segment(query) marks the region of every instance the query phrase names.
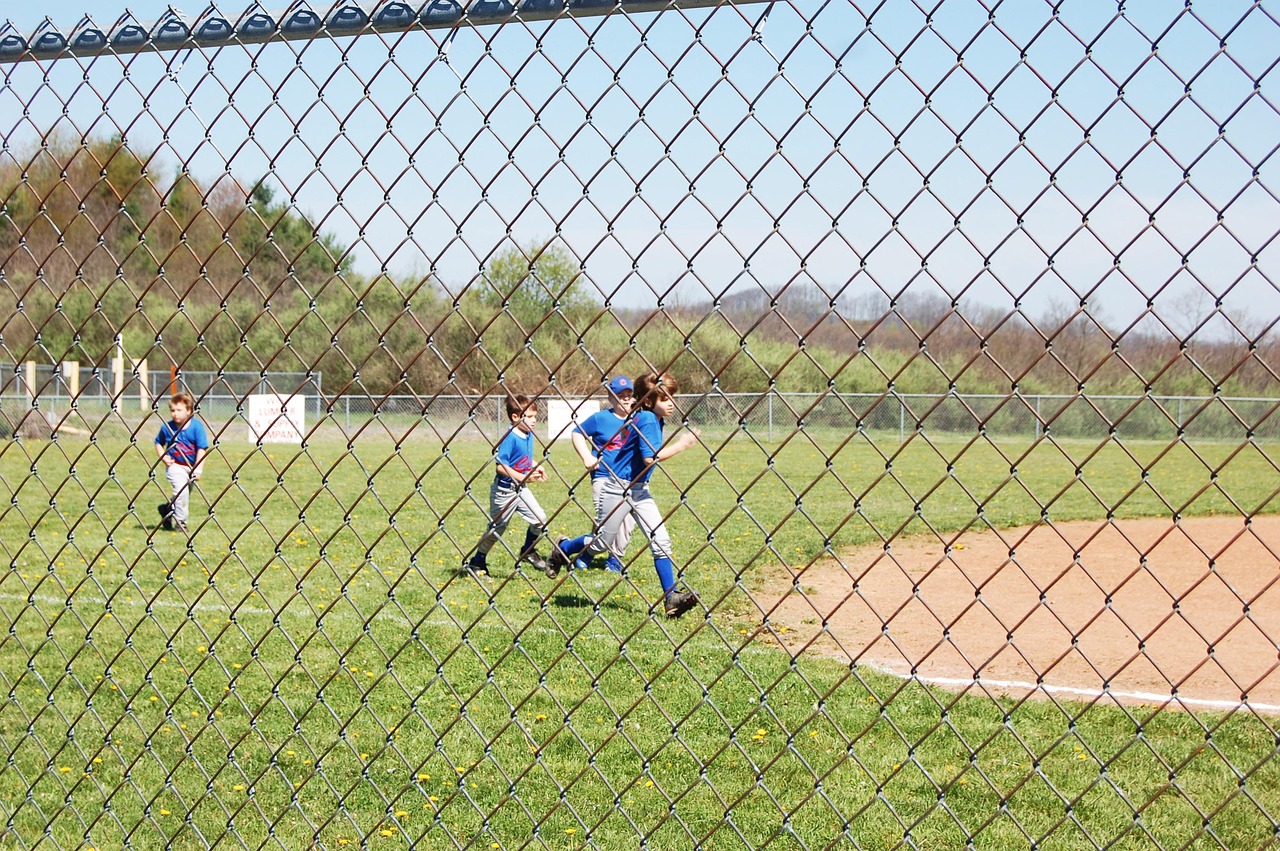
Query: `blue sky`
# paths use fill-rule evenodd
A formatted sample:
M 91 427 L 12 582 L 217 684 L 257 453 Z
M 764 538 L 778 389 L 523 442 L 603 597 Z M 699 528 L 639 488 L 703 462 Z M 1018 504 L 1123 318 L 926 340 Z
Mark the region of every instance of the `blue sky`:
M 465 285 L 508 236 L 526 242 L 558 233 L 601 296 L 627 305 L 700 301 L 728 292 L 809 284 L 848 300 L 927 295 L 1007 310 L 1017 305 L 1034 313 L 1080 303 L 1116 326 L 1133 321 L 1150 301 L 1176 331 L 1195 327 L 1220 299 L 1229 321 L 1250 330 L 1280 313 L 1274 222 L 1280 221 L 1272 161 L 1280 126 L 1271 91 L 1280 26 L 1246 1 L 1129 4 L 1123 16 L 1097 0 L 1000 4 L 993 17 L 978 0 L 948 0 L 929 17 L 907 0 L 875 3 L 778 2 L 753 39 L 764 5 L 460 29 L 265 46 L 8 66 L 0 98 L 0 130 L 14 153 L 51 126 L 74 136 L 123 132 L 133 146 L 159 149 L 171 174 L 183 163 L 206 185 L 226 176 L 248 183 L 267 173 L 277 192 L 355 250 L 358 270 L 420 276 L 431 270 L 450 287 Z M 87 0 L 60 4 L 51 19 L 67 31 L 86 13 L 102 26 L 116 21 L 125 4 Z M 46 13 L 32 4 L 5 12 L 17 28 L 30 33 Z M 140 0 L 128 5 L 142 22 L 157 19 L 170 5 Z M 1220 317 L 1207 330 L 1231 333 Z

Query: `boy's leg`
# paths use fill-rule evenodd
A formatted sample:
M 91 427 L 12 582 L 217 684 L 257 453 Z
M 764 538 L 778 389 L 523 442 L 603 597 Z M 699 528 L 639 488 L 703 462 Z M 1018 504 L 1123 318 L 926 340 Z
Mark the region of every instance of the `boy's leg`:
M 598 555 L 607 554 L 606 568 L 615 572 L 622 572 L 622 561 L 635 528 L 635 518 L 629 510 L 622 513 L 620 522 L 608 540 L 598 534 L 595 539 L 587 542 L 587 552 L 583 553 L 582 560 L 589 562 Z M 596 529 L 603 529 L 607 519 L 623 499 L 626 487 L 607 477 L 602 477 L 593 482 L 593 498 L 596 508 Z M 606 490 L 610 495 L 606 500 Z
M 588 559 L 600 554 L 608 552 L 619 557 L 624 554 L 631 532 L 635 525 L 630 501 L 628 484 L 606 476 L 601 481 L 605 482 L 600 491 L 598 532 L 583 551 L 583 556 Z
M 172 509 L 172 519 L 180 531 L 184 529 L 189 516 L 190 490 L 189 486 L 191 469 L 183 465 L 175 463 L 166 467 L 166 477 L 173 490 Z
M 638 486 L 632 490 L 631 499 L 634 515 L 642 531 L 648 539 L 656 570 L 663 588 L 665 614 L 669 617 L 679 617 L 692 608 L 699 601 L 696 592 L 689 590 L 682 591 L 677 589 L 670 536 L 666 529 L 661 513 L 646 486 Z
M 547 515 L 528 486 L 519 489 L 515 497 L 514 510 L 529 524 L 524 543 L 517 559 L 529 561 L 535 568 L 555 577 L 559 567 L 553 567 L 536 552 L 537 542 L 544 534 L 547 521 Z
M 495 480 L 490 489 L 490 521 L 488 527 L 478 543 L 475 552 L 464 565 L 463 570 L 470 573 L 487 573 L 487 554 L 505 532 L 515 511 L 515 502 L 516 490 L 513 486 L 502 486 Z

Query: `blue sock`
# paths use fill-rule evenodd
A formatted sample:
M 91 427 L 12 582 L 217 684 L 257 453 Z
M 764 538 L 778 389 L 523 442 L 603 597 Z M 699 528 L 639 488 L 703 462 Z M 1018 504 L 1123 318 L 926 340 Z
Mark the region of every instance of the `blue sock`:
M 542 533 L 542 528 L 537 528 L 530 526 L 527 531 L 524 544 L 521 553 L 531 553 L 534 549 L 538 540 Z
M 663 557 L 655 558 L 655 567 L 661 583 L 663 587 L 664 595 L 669 594 L 675 589 L 674 565 L 670 558 Z
M 586 548 L 594 537 L 589 534 L 573 538 L 560 541 L 560 549 L 568 556 L 572 557 Z
M 624 568 L 622 563 L 614 555 L 610 555 L 606 560 L 605 569 L 618 573 L 622 573 Z

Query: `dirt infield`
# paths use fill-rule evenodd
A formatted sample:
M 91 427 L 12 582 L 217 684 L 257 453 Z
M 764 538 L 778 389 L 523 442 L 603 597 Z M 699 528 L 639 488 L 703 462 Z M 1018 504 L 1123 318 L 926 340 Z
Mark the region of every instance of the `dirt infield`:
M 895 541 L 889 546 L 859 548 L 792 574 L 780 570 L 770 576 L 757 597 L 778 640 L 792 652 L 824 652 L 893 673 L 949 687 L 1089 700 L 1105 692 L 1125 703 L 1162 703 L 1174 696 L 1189 708 L 1230 708 L 1244 700 L 1261 711 L 1280 712 L 1280 674 L 1276 642 L 1280 640 L 1280 517 L 1254 517 L 1249 524 L 1238 517 L 1073 522 Z

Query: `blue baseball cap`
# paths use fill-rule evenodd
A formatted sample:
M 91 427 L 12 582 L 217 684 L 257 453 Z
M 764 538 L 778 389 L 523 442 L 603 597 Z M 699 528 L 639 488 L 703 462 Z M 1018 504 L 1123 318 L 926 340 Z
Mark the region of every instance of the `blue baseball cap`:
M 626 390 L 630 390 L 634 391 L 633 385 L 630 379 L 625 376 L 616 376 L 609 382 L 608 387 L 611 393 L 618 394 Z

